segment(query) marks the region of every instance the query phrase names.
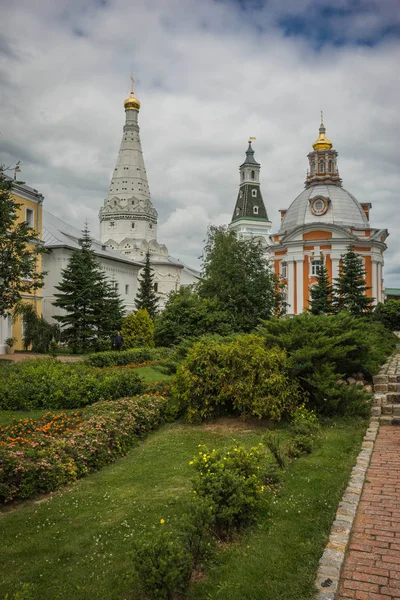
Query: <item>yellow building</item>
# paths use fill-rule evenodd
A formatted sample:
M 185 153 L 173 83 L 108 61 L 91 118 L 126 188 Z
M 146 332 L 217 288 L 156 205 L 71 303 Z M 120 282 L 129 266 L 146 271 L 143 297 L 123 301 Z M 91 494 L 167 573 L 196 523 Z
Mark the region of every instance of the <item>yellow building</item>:
M 12 189 L 12 196 L 14 200 L 19 206 L 17 210 L 17 222 L 26 221 L 33 228 L 41 240 L 42 238 L 42 219 L 43 195 L 33 188 L 24 184 L 13 182 Z M 19 350 L 23 349 L 23 326 L 21 318 L 13 323 L 11 315 L 3 319 L 0 318 L 0 353 L 6 352 L 5 341 L 9 336 L 18 339 L 14 345 L 15 350 Z M 33 304 L 38 314 L 41 315 L 42 311 L 42 298 L 41 289 L 22 294 L 22 298 L 24 302 Z M 37 263 L 37 272 L 41 271 L 41 256 L 38 254 Z M 33 249 L 37 242 L 32 242 Z

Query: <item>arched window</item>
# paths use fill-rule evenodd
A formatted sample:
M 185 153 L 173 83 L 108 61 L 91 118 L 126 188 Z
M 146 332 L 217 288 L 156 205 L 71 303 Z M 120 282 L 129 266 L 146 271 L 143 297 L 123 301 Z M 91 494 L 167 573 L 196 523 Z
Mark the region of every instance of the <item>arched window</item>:
M 330 158 L 328 165 L 329 172 L 331 173 L 333 170 L 332 165 L 333 167 L 332 161 Z
M 253 214 L 258 215 L 259 213 L 259 208 L 258 206 L 254 206 L 253 209 Z
M 257 197 L 257 191 L 258 190 L 254 189 L 252 191 L 252 197 Z
M 319 162 L 319 172 L 322 173 L 324 172 L 324 162 L 325 161 L 321 160 Z
M 255 179 L 255 172 L 253 169 L 251 172 L 251 178 L 254 179 Z

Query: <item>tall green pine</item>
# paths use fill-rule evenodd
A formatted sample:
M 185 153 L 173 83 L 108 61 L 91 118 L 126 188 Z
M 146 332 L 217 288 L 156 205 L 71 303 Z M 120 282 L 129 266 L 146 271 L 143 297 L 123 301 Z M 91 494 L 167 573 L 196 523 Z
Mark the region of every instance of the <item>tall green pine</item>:
M 55 306 L 62 309 L 64 313 L 54 317 L 61 324 L 63 336 L 74 352 L 87 349 L 94 345 L 97 340 L 106 339 L 120 326 L 123 314 L 122 304 L 112 284 L 106 277 L 99 265 L 91 246 L 92 241 L 86 224 L 83 232 L 83 236 L 80 242 L 80 248 L 73 251 L 68 264 L 66 268 L 62 270 L 62 282 L 55 288 L 60 292 L 55 295 L 56 299 Z
M 333 311 L 332 294 L 333 288 L 330 282 L 323 255 L 321 253 L 321 261 L 322 263 L 318 271 L 316 284 L 310 288 L 310 301 L 309 312 L 314 315 L 325 314 L 331 314 Z
M 372 309 L 373 298 L 366 296 L 366 292 L 370 289 L 366 284 L 364 263 L 362 257 L 353 251 L 353 247 L 349 246 L 346 253 L 341 258 L 341 262 L 339 272 L 339 277 L 335 279 L 334 290 L 334 306 L 336 313 L 345 310 L 356 316 L 361 316 L 369 313 Z
M 142 270 L 139 279 L 139 288 L 135 300 L 136 309 L 146 309 L 152 319 L 154 319 L 157 314 L 158 306 L 158 299 L 154 289 L 154 272 L 150 263 L 150 254 L 148 251 L 146 255 L 144 268 Z

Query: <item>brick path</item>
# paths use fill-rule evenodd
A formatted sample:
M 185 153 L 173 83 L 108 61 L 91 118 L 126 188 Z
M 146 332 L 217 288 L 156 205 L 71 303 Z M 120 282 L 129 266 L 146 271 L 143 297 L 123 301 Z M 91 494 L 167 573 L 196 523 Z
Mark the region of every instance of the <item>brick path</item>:
M 339 586 L 338 600 L 400 600 L 400 427 L 381 425 L 375 444 L 370 465 L 367 471 L 366 480 L 354 523 L 350 540 L 349 550 L 346 556 Z

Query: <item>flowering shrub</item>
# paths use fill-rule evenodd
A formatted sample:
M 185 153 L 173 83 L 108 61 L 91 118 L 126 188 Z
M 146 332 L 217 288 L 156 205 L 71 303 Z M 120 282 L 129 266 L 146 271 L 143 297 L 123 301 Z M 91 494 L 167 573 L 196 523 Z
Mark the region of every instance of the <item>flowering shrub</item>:
M 62 422 L 62 417 L 48 415 L 38 421 L 37 428 L 28 420 L 13 424 L 8 428 L 2 428 L 2 435 L 0 447 L 0 502 L 6 502 L 29 498 L 39 493 L 52 491 L 106 465 L 119 456 L 123 455 L 143 436 L 161 423 L 168 408 L 168 403 L 163 397 L 144 396 L 137 398 L 127 398 L 115 401 L 102 401 L 82 412 L 74 413 Z M 54 430 L 54 435 L 49 434 L 50 429 Z
M 132 364 L 133 363 L 143 363 L 147 361 L 158 361 L 161 359 L 167 358 L 171 355 L 172 350 L 168 348 L 154 348 L 140 347 L 119 351 L 110 351 L 98 353 L 88 356 L 84 361 L 87 365 L 95 367 L 119 366 Z
M 161 381 L 159 382 L 152 382 L 148 383 L 145 389 L 144 393 L 149 394 L 156 396 L 171 396 L 172 383 L 167 381 Z
M 7 426 L 0 426 L 0 446 L 6 446 L 10 447 L 17 446 L 28 446 L 33 444 L 37 441 L 40 442 L 42 436 L 55 437 L 74 430 L 78 428 L 82 423 L 82 412 L 78 411 L 73 413 L 61 413 L 55 414 L 48 412 L 39 419 L 28 418 L 20 420 L 14 420 L 12 424 Z
M 206 501 L 214 516 L 214 531 L 221 538 L 226 538 L 230 536 L 233 530 L 252 521 L 259 507 L 264 493 L 267 476 L 267 467 L 265 453 L 261 444 L 248 451 L 241 446 L 235 446 L 210 451 L 206 446 L 199 446 L 199 454 L 190 463 L 197 472 L 197 476 L 193 483 L 194 492 L 201 500 Z
M 132 370 L 95 369 L 81 363 L 66 364 L 50 358 L 44 359 L 29 360 L 14 364 L 6 369 L 0 370 L 0 408 L 7 410 L 27 410 L 39 408 L 79 408 L 93 403 L 103 399 L 110 400 L 130 395 L 143 393 L 143 384 L 141 378 Z

